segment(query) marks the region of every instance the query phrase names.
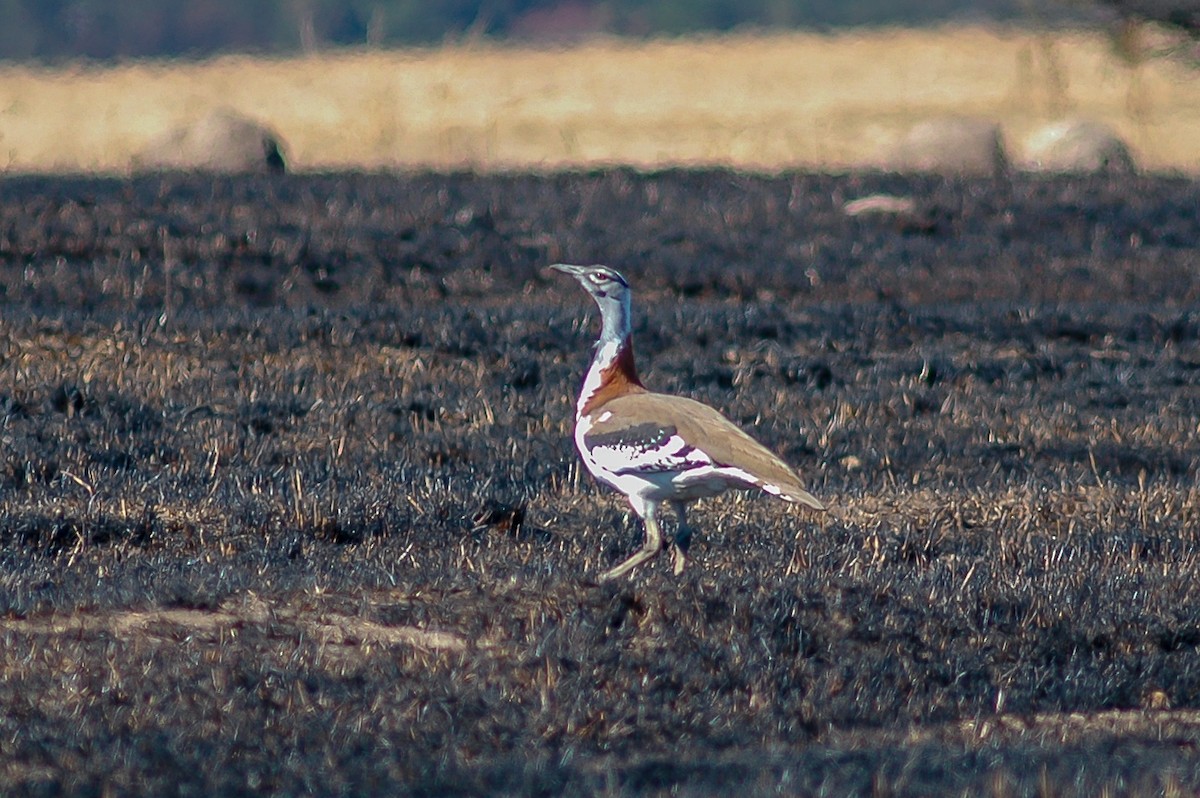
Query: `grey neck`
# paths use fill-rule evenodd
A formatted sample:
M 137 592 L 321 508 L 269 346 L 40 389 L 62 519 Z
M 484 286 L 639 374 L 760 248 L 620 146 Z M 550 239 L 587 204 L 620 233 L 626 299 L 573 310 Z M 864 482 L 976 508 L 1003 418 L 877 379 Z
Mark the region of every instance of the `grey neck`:
M 618 297 L 610 296 L 596 300 L 602 315 L 602 326 L 600 336 L 597 342 L 597 349 L 603 348 L 609 344 L 618 344 L 629 338 L 631 333 L 631 301 L 628 292 Z

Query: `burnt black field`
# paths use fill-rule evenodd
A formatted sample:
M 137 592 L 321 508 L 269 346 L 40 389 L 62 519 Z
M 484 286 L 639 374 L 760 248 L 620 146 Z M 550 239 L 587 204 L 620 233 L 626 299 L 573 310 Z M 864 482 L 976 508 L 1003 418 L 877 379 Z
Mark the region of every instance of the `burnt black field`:
M 262 178 L 6 178 L 0 184 L 0 787 L 4 795 L 934 795 L 1178 795 L 1200 791 L 1200 514 L 1196 446 L 1200 413 L 1200 182 L 1177 177 L 950 180 L 935 177 L 615 171 L 551 175 L 341 175 Z M 761 496 L 728 496 L 695 505 L 693 562 L 676 578 L 664 556 L 615 585 L 593 579 L 639 546 L 642 530 L 622 500 L 582 474 L 570 437 L 573 403 L 595 333 L 595 311 L 577 285 L 545 270 L 553 261 L 608 263 L 635 285 L 635 342 L 644 381 L 712 403 L 794 464 L 831 511 L 819 517 Z M 843 204 L 878 192 L 914 198 L 915 209 L 899 215 L 846 215 Z

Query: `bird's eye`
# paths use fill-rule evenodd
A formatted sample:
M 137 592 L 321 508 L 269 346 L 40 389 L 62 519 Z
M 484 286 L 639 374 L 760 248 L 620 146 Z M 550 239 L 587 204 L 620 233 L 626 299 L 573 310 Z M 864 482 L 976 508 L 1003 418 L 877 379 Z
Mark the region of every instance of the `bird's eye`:
M 593 273 L 589 275 L 591 281 L 599 285 L 610 281 L 610 279 L 607 275 L 600 273 Z

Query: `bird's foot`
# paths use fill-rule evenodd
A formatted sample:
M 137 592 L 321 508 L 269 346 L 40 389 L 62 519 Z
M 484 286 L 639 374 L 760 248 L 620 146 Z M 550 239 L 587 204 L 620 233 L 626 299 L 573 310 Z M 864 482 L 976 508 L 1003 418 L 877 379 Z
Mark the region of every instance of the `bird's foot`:
M 677 545 L 672 548 L 672 553 L 673 571 L 676 576 L 680 575 L 685 569 L 687 559 L 686 552 L 679 546 Z
M 619 565 L 604 572 L 597 578 L 602 582 L 609 581 L 620 577 L 630 572 L 635 568 L 658 554 L 659 550 L 657 540 L 654 547 L 644 547 Z
M 687 556 L 692 539 L 692 530 L 688 527 L 684 526 L 678 530 L 674 540 L 674 544 L 672 548 L 672 554 L 673 568 L 675 575 L 681 574 L 686 566 Z

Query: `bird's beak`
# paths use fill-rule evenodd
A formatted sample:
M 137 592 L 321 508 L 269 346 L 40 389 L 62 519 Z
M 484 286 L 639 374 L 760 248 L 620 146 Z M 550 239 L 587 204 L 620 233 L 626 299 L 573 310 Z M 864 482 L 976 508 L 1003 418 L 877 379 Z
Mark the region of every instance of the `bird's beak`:
M 550 269 L 578 278 L 584 271 L 584 267 L 573 265 L 559 263 L 561 264 L 553 264 L 549 266 Z

